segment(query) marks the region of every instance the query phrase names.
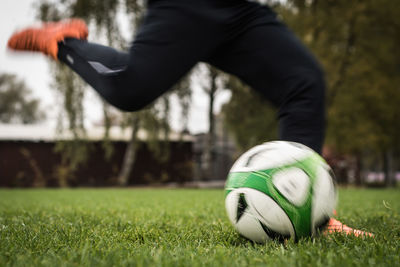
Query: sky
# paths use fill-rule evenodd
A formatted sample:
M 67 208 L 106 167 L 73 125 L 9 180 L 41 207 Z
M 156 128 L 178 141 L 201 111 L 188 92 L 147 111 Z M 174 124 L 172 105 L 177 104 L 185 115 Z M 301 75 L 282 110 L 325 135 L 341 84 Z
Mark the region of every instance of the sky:
M 35 3 L 40 2 L 33 0 L 0 0 L 0 72 L 5 73 L 14 74 L 25 81 L 27 85 L 32 91 L 33 96 L 40 99 L 43 108 L 46 112 L 47 116 L 46 124 L 51 125 L 55 125 L 57 114 L 57 105 L 55 92 L 51 89 L 52 77 L 48 58 L 38 53 L 17 53 L 7 49 L 7 42 L 12 33 L 27 26 L 41 23 L 35 17 Z M 194 84 L 193 99 L 189 117 L 189 130 L 193 133 L 197 133 L 207 131 L 208 127 L 207 115 L 208 107 L 208 98 L 198 84 Z M 88 127 L 101 121 L 102 115 L 100 100 L 96 93 L 92 90 L 88 90 L 88 93 L 84 103 L 86 111 L 86 121 Z M 173 104 L 171 119 L 171 126 L 178 131 L 181 127 L 180 123 L 180 114 L 178 106 Z M 221 104 L 229 100 L 230 93 L 226 91 L 222 91 L 217 97 L 215 107 L 217 112 L 220 110 Z

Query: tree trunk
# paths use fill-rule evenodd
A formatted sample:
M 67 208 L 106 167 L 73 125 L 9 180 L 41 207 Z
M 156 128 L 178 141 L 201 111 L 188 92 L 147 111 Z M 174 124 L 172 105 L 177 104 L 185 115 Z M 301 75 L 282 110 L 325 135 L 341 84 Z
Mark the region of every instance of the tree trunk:
M 103 139 L 102 142 L 102 147 L 104 151 L 105 158 L 108 162 L 112 157 L 113 151 L 113 147 L 110 141 L 110 137 L 111 119 L 109 112 L 109 107 L 107 103 L 103 100 L 102 101 L 103 113 L 104 133 Z
M 340 88 L 343 84 L 346 79 L 346 77 L 348 70 L 351 65 L 351 55 L 356 42 L 356 34 L 355 29 L 357 20 L 357 16 L 353 16 L 347 23 L 349 28 L 348 33 L 347 40 L 346 38 L 345 48 L 342 59 L 339 66 L 337 78 L 336 79 L 331 86 L 330 92 L 328 92 L 327 101 L 327 106 L 328 108 L 332 106 L 338 92 Z
M 122 165 L 121 170 L 118 177 L 117 182 L 119 186 L 124 186 L 128 185 L 130 175 L 136 158 L 137 140 L 137 135 L 139 123 L 139 119 L 137 115 L 136 114 L 132 114 L 132 122 L 131 126 L 132 128 L 131 137 L 127 146 L 126 149 Z
M 382 164 L 383 164 L 382 168 L 383 166 L 384 182 L 385 186 L 388 186 L 388 178 L 389 174 L 388 176 L 389 171 L 388 160 L 386 151 L 382 151 Z
M 357 186 L 361 186 L 362 184 L 362 157 L 361 153 L 357 152 L 355 155 L 355 183 Z
M 21 148 L 20 151 L 20 152 L 24 157 L 27 161 L 31 168 L 34 175 L 33 176 L 33 180 L 32 187 L 45 187 L 46 185 L 46 180 L 43 175 L 43 173 L 34 157 L 32 156 L 30 151 L 29 150 L 25 148 Z
M 388 150 L 383 152 L 383 169 L 384 173 L 385 185 L 387 187 L 391 187 L 395 185 L 394 173 L 393 168 L 393 156 L 390 150 Z
M 205 167 L 205 172 L 203 177 L 208 180 L 215 178 L 214 168 L 215 154 L 214 148 L 215 146 L 215 124 L 214 105 L 215 97 L 217 89 L 217 79 L 218 73 L 216 69 L 212 67 L 209 67 L 210 77 L 210 87 L 208 91 L 209 99 L 209 113 L 208 111 L 209 128 L 204 153 L 204 162 L 206 163 Z

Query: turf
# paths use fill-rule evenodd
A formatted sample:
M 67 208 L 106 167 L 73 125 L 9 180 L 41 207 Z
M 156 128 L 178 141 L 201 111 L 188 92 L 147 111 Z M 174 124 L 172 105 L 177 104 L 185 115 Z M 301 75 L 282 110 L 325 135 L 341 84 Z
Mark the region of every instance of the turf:
M 328 237 L 301 240 L 297 243 L 291 242 L 284 244 L 272 242 L 262 245 L 253 243 L 239 236 L 230 224 L 225 214 L 224 205 L 224 194 L 221 190 L 113 189 L 39 190 L 4 190 L 0 191 L 0 266 L 191 266 L 368 266 L 372 265 L 385 266 L 400 266 L 400 190 L 396 189 L 386 190 L 340 189 L 339 218 L 349 225 L 375 233 L 376 237 L 363 239 L 338 234 Z

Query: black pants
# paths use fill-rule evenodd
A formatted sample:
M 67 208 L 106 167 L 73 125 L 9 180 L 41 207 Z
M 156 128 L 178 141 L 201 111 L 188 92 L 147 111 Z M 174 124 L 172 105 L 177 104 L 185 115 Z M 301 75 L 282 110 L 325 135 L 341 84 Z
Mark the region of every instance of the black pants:
M 321 69 L 315 59 L 293 34 L 277 18 L 275 13 L 266 6 L 242 0 L 150 0 L 144 21 L 128 53 L 119 52 L 111 48 L 75 39 L 68 39 L 59 45 L 59 59 L 80 75 L 87 82 L 104 98 L 111 104 L 124 111 L 136 111 L 147 105 L 170 88 L 199 61 L 207 62 L 222 70 L 237 76 L 279 107 L 280 139 L 301 142 L 320 153 L 324 134 L 324 81 Z

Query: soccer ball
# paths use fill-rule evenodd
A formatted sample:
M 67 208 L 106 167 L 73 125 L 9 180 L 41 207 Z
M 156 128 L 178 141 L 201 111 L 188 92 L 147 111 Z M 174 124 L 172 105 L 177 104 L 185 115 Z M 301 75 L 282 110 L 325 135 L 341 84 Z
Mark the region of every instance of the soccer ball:
M 235 162 L 230 171 L 225 187 L 226 196 L 225 203 L 228 216 L 231 222 L 238 232 L 245 237 L 258 243 L 262 243 L 272 239 L 283 241 L 291 238 L 295 240 L 303 237 L 316 236 L 328 222 L 334 211 L 337 200 L 337 196 L 333 172 L 326 162 L 315 152 L 309 148 L 298 143 L 282 141 L 273 141 L 254 147 L 245 153 Z

